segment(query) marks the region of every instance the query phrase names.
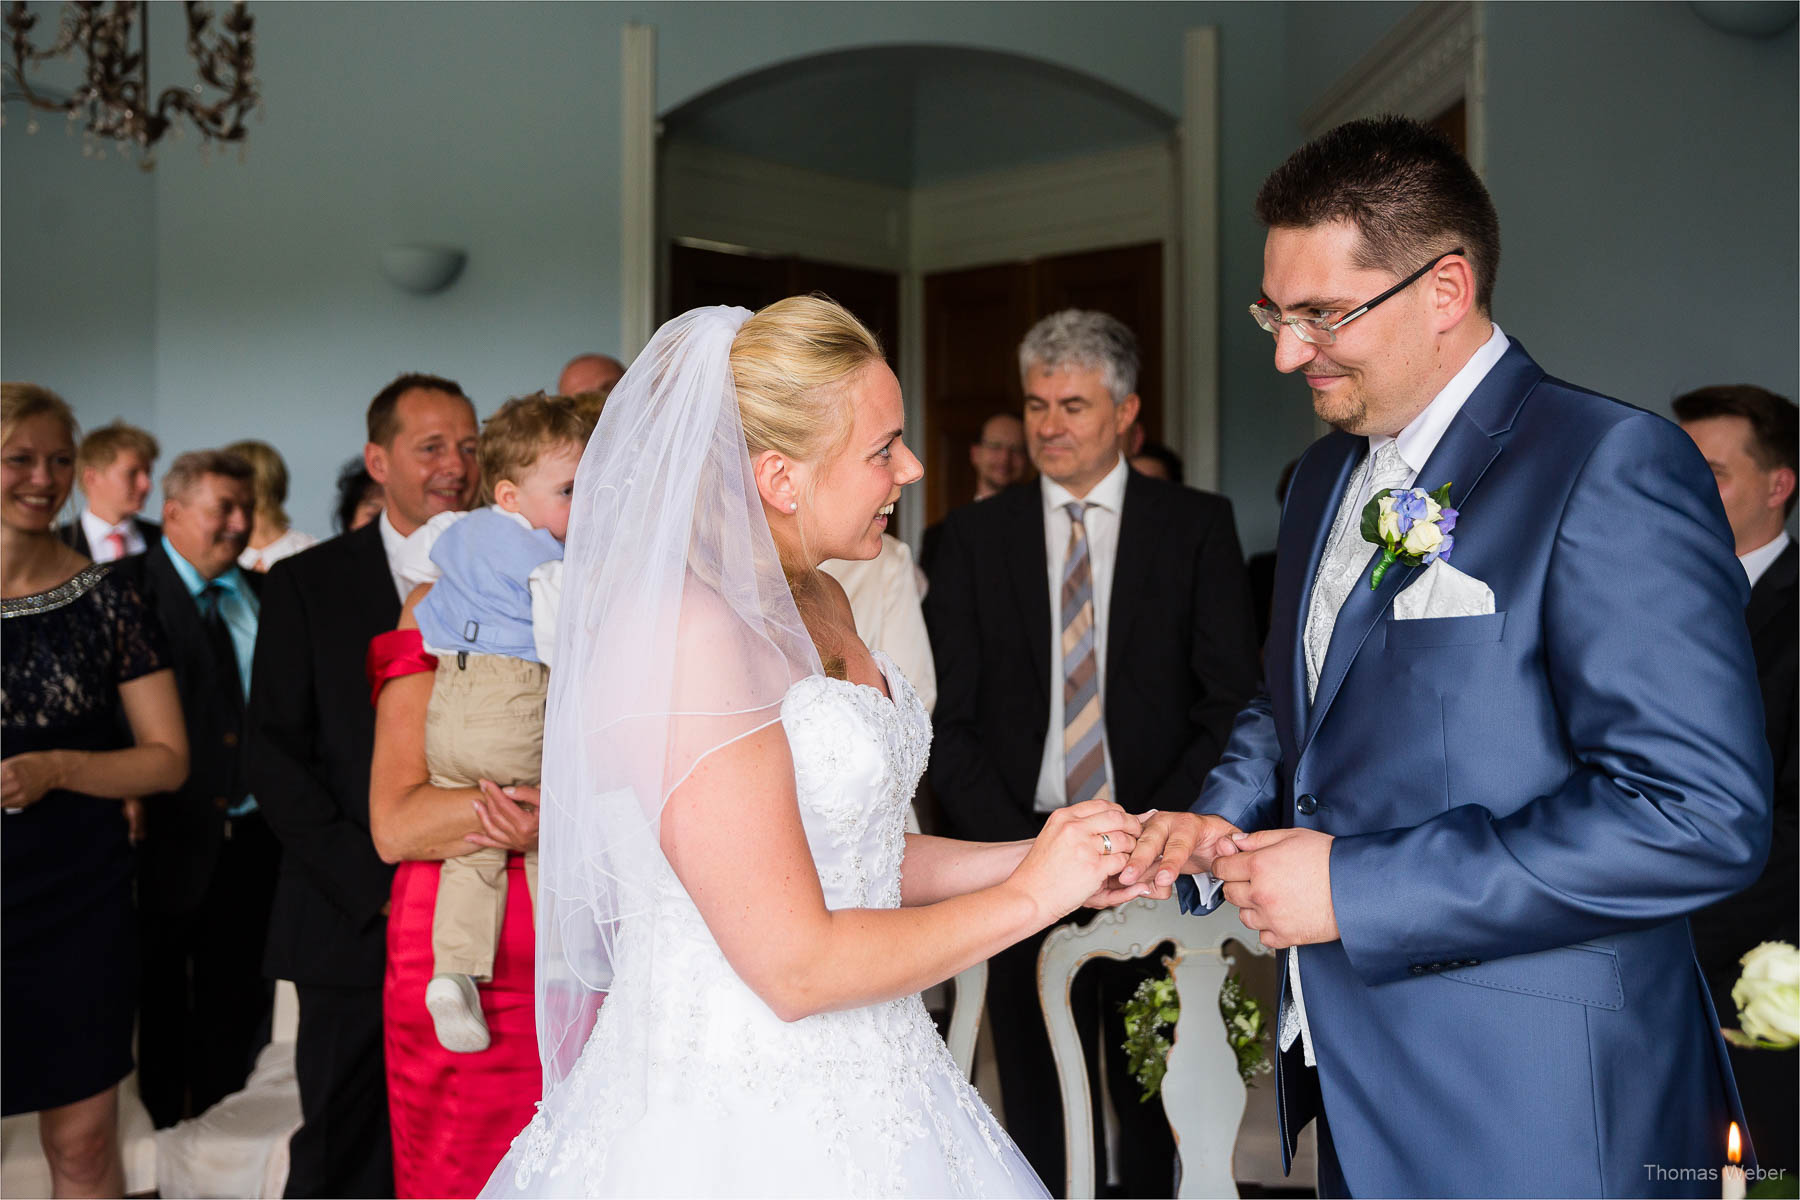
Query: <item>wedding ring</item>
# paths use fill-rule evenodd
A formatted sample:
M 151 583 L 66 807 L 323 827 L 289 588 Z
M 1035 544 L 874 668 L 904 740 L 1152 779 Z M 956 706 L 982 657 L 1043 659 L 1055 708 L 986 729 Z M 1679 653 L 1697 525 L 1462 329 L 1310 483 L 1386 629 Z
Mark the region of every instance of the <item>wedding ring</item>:
M 1109 834 L 1101 832 L 1100 836 L 1103 850 L 1103 854 L 1110 855 L 1113 851 L 1113 845 Z

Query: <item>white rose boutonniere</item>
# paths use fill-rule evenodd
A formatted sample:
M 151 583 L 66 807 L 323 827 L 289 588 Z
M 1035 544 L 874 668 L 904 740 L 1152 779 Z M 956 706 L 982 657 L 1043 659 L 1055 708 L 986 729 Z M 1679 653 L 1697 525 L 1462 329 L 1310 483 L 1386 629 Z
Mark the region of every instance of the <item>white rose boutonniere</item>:
M 1447 560 L 1454 546 L 1453 530 L 1460 514 L 1449 505 L 1450 482 L 1430 492 L 1420 489 L 1384 489 L 1369 501 L 1362 514 L 1361 533 L 1363 538 L 1381 548 L 1382 554 L 1371 576 L 1371 589 L 1378 588 L 1388 568 L 1396 561 L 1408 566 L 1428 565 L 1441 558 Z

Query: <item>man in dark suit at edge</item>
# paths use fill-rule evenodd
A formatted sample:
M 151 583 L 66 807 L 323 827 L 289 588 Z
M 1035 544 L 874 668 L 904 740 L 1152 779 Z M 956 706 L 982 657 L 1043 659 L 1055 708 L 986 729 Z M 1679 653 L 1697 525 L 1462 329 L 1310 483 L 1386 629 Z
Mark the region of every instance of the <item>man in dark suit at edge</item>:
M 1755 386 L 1706 387 L 1676 398 L 1673 412 L 1712 468 L 1734 539 L 1736 555 L 1752 586 L 1745 612 L 1763 703 L 1766 733 L 1773 760 L 1773 830 L 1768 861 L 1759 880 L 1744 891 L 1690 917 L 1697 952 L 1722 1023 L 1738 1024 L 1731 990 L 1740 973 L 1740 957 L 1765 940 L 1795 942 L 1800 931 L 1795 898 L 1800 889 L 1800 715 L 1796 689 L 1800 673 L 1800 592 L 1797 588 L 1796 546 L 1783 527 L 1795 509 L 1797 460 L 1800 456 L 1800 423 L 1794 402 Z M 1796 1144 L 1800 1123 L 1800 1066 L 1795 1055 L 1731 1047 L 1729 1052 L 1760 1163 L 1766 1169 L 1800 1170 Z
M 374 721 L 364 663 L 370 638 L 396 626 L 403 597 L 392 566 L 407 536 L 437 513 L 468 507 L 478 484 L 475 412 L 458 384 L 440 377 L 409 373 L 388 384 L 368 406 L 365 462 L 388 499 L 384 513 L 366 526 L 277 563 L 266 578 L 251 704 L 251 785 L 284 851 L 264 967 L 271 976 L 295 981 L 300 1003 L 296 1064 L 304 1123 L 292 1141 L 287 1196 L 392 1196 L 393 1182 L 383 1049 L 382 1005 L 386 912 L 393 869 L 374 850 L 368 826 L 368 792 Z

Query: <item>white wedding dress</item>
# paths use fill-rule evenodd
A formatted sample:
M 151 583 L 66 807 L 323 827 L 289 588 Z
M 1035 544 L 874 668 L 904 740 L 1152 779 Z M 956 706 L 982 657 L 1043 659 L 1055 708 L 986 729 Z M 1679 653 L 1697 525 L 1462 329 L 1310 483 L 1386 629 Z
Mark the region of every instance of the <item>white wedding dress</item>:
M 1038 1178 L 971 1086 L 962 1078 L 918 995 L 784 1023 L 733 971 L 675 874 L 660 862 L 654 920 L 634 920 L 621 936 L 612 993 L 553 1107 L 545 1105 L 517 1139 L 483 1194 L 509 1196 L 1045 1196 Z M 894 699 L 876 689 L 815 675 L 792 685 L 780 709 L 794 760 L 800 812 L 828 907 L 898 908 L 907 806 L 925 766 L 931 731 L 924 705 L 888 659 L 876 655 Z M 628 1029 L 627 1014 L 643 1013 L 647 1029 Z M 648 989 L 649 1004 L 632 1003 L 634 989 Z

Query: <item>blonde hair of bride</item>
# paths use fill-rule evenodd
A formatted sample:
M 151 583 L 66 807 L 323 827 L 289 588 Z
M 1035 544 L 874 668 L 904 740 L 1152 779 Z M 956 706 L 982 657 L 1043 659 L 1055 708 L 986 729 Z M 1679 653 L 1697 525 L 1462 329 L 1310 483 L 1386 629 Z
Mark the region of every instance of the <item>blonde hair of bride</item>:
M 846 445 L 853 422 L 847 380 L 871 363 L 885 361 L 879 341 L 852 313 L 825 296 L 818 294 L 785 298 L 760 310 L 741 327 L 731 347 L 730 364 L 742 426 L 751 458 L 768 450 L 801 462 L 822 463 Z M 784 571 L 828 676 L 844 678 L 844 655 L 819 639 L 817 571 L 809 562 L 784 561 Z M 803 550 L 807 542 L 804 512 L 798 526 Z M 811 508 L 810 483 L 801 508 Z

